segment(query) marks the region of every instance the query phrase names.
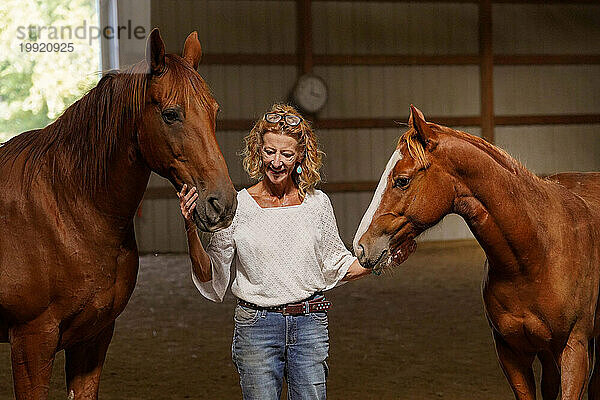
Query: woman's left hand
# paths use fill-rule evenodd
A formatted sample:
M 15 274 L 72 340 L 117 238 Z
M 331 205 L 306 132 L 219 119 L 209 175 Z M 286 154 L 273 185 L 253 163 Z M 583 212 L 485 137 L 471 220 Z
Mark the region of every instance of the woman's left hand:
M 371 269 L 367 269 L 361 266 L 357 259 L 350 266 L 347 273 L 346 274 L 342 279 L 342 281 L 349 281 L 358 279 L 370 274 L 372 271 Z

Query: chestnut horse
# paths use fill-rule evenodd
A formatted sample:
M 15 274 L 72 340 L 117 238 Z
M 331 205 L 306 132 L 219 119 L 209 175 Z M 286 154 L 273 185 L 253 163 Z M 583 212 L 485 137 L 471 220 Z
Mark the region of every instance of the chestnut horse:
M 562 387 L 562 399 L 581 399 L 586 389 L 593 353 L 593 340 L 600 332 L 598 303 L 600 272 L 600 173 L 564 173 L 541 180 L 503 151 L 477 137 L 428 122 L 416 108 L 412 107 L 408 131 L 401 137 L 376 190 L 373 200 L 362 220 L 354 240 L 354 249 L 363 267 L 374 267 L 379 264 L 401 264 L 414 250 L 416 237 L 451 212 L 462 216 L 488 257 L 483 285 L 483 299 L 487 318 L 492 331 L 499 362 L 517 399 L 534 399 L 536 392 L 532 363 L 537 355 L 542 365 L 541 391 L 544 399 L 555 399 Z M 589 389 L 589 398 L 600 399 L 600 359 L 596 346 L 596 362 Z
M 185 183 L 199 188 L 199 210 L 194 216 L 197 227 L 208 232 L 222 229 L 231 223 L 236 207 L 236 194 L 215 137 L 215 121 L 218 105 L 196 71 L 201 55 L 201 48 L 195 32 L 186 39 L 182 57 L 167 53 L 157 29 L 149 35 L 145 60 L 124 71 L 109 73 L 87 94 L 71 106 L 53 123 L 43 129 L 24 133 L 3 144 L 0 151 L 0 342 L 10 342 L 15 395 L 17 399 L 46 399 L 55 353 L 64 349 L 66 358 L 65 368 L 68 394 L 70 399 L 96 399 L 101 370 L 113 332 L 115 318 L 123 311 L 135 286 L 139 262 L 133 220 L 152 171 L 168 179 L 178 191 Z

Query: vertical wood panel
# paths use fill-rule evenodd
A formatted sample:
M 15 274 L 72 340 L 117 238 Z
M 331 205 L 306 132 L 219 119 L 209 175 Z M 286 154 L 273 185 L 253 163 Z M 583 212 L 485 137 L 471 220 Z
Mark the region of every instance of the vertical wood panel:
M 191 10 L 189 16 L 188 16 L 191 20 L 191 24 L 194 30 L 197 30 L 200 41 L 202 45 L 203 52 L 211 51 L 210 46 L 208 41 L 207 41 L 210 36 L 211 26 L 207 23 L 208 7 L 207 0 L 194 0 L 196 1 L 190 2 L 191 6 Z
M 497 54 L 600 54 L 600 4 L 495 4 L 493 7 L 495 24 L 493 33 L 494 37 L 494 46 Z
M 314 25 L 314 46 L 316 54 L 380 54 L 384 53 L 439 54 L 471 54 L 477 52 L 477 6 L 473 4 L 414 3 L 404 2 L 393 3 L 385 2 L 313 2 Z
M 495 90 L 494 97 L 496 114 L 509 115 L 554 114 L 589 114 L 598 113 L 600 109 L 600 66 L 594 65 L 579 65 L 575 66 L 561 65 L 553 65 L 549 66 L 499 66 L 494 68 Z
M 483 138 L 489 142 L 494 144 L 494 126 L 493 85 L 494 87 L 493 76 L 492 17 L 492 7 L 491 0 L 482 0 L 479 4 L 479 40 L 480 70 L 481 110 L 482 130 Z
M 575 126 L 553 125 L 554 126 L 516 127 L 497 127 L 497 136 L 498 146 L 504 149 L 535 173 L 545 175 L 565 171 L 575 170 L 584 171 L 600 171 L 600 141 L 597 136 L 600 131 L 600 125 Z
M 427 115 L 478 115 L 480 106 L 478 97 L 479 91 L 479 73 L 477 67 L 471 66 L 378 66 L 374 67 L 362 66 L 323 67 L 317 65 L 315 72 L 327 81 L 330 94 L 327 105 L 319 115 L 323 118 L 358 117 L 395 117 L 407 115 L 410 104 L 417 106 Z
M 313 43 L 312 4 L 311 0 L 296 0 L 297 8 L 296 12 L 297 16 L 297 25 L 299 42 L 297 42 L 299 59 L 299 70 L 303 73 L 311 73 L 313 66 Z
M 223 66 L 215 65 L 205 66 L 201 65 L 199 71 L 211 89 L 222 109 L 218 119 L 253 119 L 263 114 L 273 102 L 286 100 L 293 85 L 296 77 L 296 69 L 292 66 Z
M 295 6 L 294 2 L 288 1 L 283 2 L 246 0 L 176 0 L 164 1 L 152 0 L 151 21 L 153 26 L 159 26 L 169 52 L 180 52 L 185 37 L 193 30 L 197 30 L 205 52 L 214 53 L 287 53 L 292 55 L 295 51 L 296 36 Z

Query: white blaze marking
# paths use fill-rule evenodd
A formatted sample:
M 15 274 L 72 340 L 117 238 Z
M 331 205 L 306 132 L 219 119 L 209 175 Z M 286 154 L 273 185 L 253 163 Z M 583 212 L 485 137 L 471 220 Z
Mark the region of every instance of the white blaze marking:
M 354 250 L 356 254 L 358 242 L 360 239 L 368 229 L 372 221 L 374 215 L 380 204 L 384 192 L 387 186 L 387 180 L 392 170 L 398 161 L 402 159 L 402 155 L 400 150 L 395 150 L 386 166 L 384 171 L 381 177 L 371 202 L 362 219 L 354 238 L 353 243 Z

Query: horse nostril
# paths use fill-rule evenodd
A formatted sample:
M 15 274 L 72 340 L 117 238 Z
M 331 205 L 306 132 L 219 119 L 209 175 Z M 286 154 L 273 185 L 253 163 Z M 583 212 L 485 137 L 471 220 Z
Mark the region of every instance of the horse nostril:
M 210 206 L 211 210 L 206 210 L 209 211 L 213 211 L 208 214 L 214 218 L 210 218 L 216 221 L 224 211 L 224 208 L 216 197 L 212 197 L 207 200 L 207 201 Z
M 364 252 L 364 248 L 362 244 L 359 244 L 356 249 L 356 257 L 358 258 L 359 262 L 363 263 L 365 257 Z

